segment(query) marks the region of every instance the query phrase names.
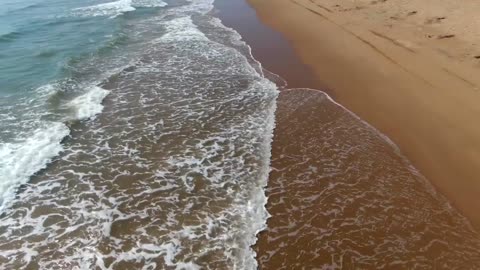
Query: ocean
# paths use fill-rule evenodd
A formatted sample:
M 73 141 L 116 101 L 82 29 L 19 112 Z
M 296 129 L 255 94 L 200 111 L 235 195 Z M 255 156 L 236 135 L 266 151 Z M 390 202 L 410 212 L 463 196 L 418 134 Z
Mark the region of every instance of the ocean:
M 425 178 L 387 137 L 321 91 L 304 87 L 318 87 L 310 69 L 303 65 L 284 36 L 263 25 L 245 1 L 214 0 L 15 0 L 4 0 L 0 6 L 0 269 L 372 269 L 480 269 L 480 236 L 467 219 Z
M 257 267 L 253 245 L 268 216 L 264 188 L 267 182 L 277 91 L 274 75 L 266 72 L 250 53 L 250 48 L 233 29 L 226 27 L 212 15 L 213 2 L 209 0 L 182 1 L 136 0 L 103 1 L 29 0 L 8 0 L 0 5 L 0 265 L 6 269 L 253 269 Z

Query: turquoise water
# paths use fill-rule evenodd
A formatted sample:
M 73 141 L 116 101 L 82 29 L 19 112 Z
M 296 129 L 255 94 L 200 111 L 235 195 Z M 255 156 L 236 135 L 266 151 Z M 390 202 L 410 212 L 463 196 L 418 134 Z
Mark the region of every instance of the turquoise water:
M 147 40 L 136 35 L 144 30 L 134 28 L 144 20 L 157 16 L 168 4 L 159 0 L 120 0 L 108 2 L 100 0 L 72 1 L 62 0 L 8 0 L 0 4 L 0 210 L 4 207 L 4 202 L 10 200 L 19 184 L 27 183 L 32 174 L 45 167 L 64 148 L 58 143 L 69 134 L 69 123 L 91 117 L 101 111 L 100 104 L 105 95 L 103 91 L 91 92 L 92 88 L 135 59 L 132 47 Z
M 8 94 L 31 93 L 33 89 L 37 88 L 53 80 L 67 76 L 69 63 L 80 57 L 93 53 L 108 42 L 116 32 L 120 30 L 123 18 L 119 17 L 113 21 L 106 16 L 83 16 L 79 13 L 75 14 L 75 9 L 95 4 L 100 1 L 24 0 L 20 1 L 7 0 L 0 7 L 0 94 Z

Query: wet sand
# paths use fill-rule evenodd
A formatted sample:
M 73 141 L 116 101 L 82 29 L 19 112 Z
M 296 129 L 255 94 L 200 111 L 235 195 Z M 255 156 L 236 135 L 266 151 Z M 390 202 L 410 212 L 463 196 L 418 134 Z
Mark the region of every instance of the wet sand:
M 319 0 L 249 0 L 258 13 L 262 21 L 283 33 L 292 44 L 302 61 L 312 68 L 315 77 L 321 80 L 334 94 L 335 99 L 391 138 L 414 165 L 443 194 L 468 217 L 476 228 L 480 228 L 480 199 L 480 127 L 477 122 L 480 111 L 478 104 L 480 98 L 479 39 L 474 30 L 478 23 L 475 19 L 480 8 L 472 1 L 401 1 L 341 1 Z
M 281 33 L 274 31 L 266 25 L 261 23 L 254 10 L 246 1 L 242 0 L 228 1 L 230 0 L 218 0 L 214 3 L 216 10 L 215 16 L 221 19 L 223 24 L 234 29 L 240 34 L 247 44 L 251 45 L 252 54 L 262 65 L 266 69 L 280 76 L 288 83 L 288 87 L 294 88 L 303 87 L 322 89 L 326 89 L 326 85 L 314 76 L 312 69 L 301 61 L 292 46 Z
M 395 144 L 373 127 L 333 101 L 321 91 L 309 89 L 292 88 L 300 85 L 324 90 L 325 81 L 317 75 L 315 66 L 311 69 L 305 67 L 302 61 L 295 60 L 295 40 L 292 46 L 284 36 L 264 26 L 251 15 L 255 12 L 243 1 L 226 2 L 220 0 L 216 5 L 220 12 L 219 16 L 227 26 L 235 28 L 252 47 L 253 54 L 267 69 L 284 77 L 289 84 L 292 79 L 295 86 L 282 91 L 277 103 L 276 124 L 272 149 L 272 169 L 267 190 L 269 198 L 267 208 L 271 216 L 266 230 L 260 233 L 256 247 L 260 269 L 478 269 L 480 265 L 480 237 L 471 224 L 412 164 Z M 256 48 L 264 46 L 269 43 L 275 54 L 266 54 Z M 325 88 L 329 94 L 340 94 L 336 88 Z M 259 37 L 248 29 L 264 29 Z M 314 72 L 288 73 L 288 69 L 295 71 L 301 69 Z M 288 60 L 283 64 L 278 60 L 283 54 Z M 326 70 L 333 62 L 325 62 Z
M 268 229 L 260 234 L 257 244 L 258 259 L 262 269 L 480 269 L 480 237 L 471 227 L 466 219 L 455 209 L 451 207 L 446 199 L 435 191 L 428 181 L 405 159 L 391 143 L 375 130 L 332 101 L 323 92 L 307 89 L 293 89 L 282 92 L 278 100 L 277 120 L 272 151 L 272 170 L 267 191 L 269 198 L 267 209 L 272 216 L 268 221 Z

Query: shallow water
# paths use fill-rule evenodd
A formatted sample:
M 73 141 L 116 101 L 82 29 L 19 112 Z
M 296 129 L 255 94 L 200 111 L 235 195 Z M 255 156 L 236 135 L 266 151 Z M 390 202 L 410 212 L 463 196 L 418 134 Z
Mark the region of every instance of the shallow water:
M 179 1 L 135 0 L 68 2 L 48 0 L 33 2 L 11 1 L 1 7 L 0 20 L 10 22 L 1 25 L 0 64 L 0 105 L 0 264 L 2 269 L 257 269 L 364 269 L 478 269 L 480 264 L 480 238 L 465 218 L 419 174 L 387 138 L 318 91 L 299 89 L 283 91 L 276 103 L 278 88 L 286 88 L 283 79 L 267 71 L 252 57 L 250 48 L 236 31 L 226 27 L 215 16 L 226 17 L 228 13 L 216 14 L 209 0 Z M 296 69 L 287 79 L 296 85 L 310 84 L 308 70 L 290 53 L 287 63 L 279 60 L 286 49 L 281 36 L 274 34 L 277 51 L 263 55 L 268 48 L 255 50 L 272 70 L 281 74 Z M 244 24 L 238 31 L 248 31 L 254 17 L 238 5 L 224 5 L 231 9 L 230 26 L 241 20 Z M 255 43 L 259 34 L 268 45 L 268 29 L 258 28 L 247 37 Z M 267 187 L 268 203 L 264 192 L 271 161 L 272 169 Z M 275 138 L 272 145 L 275 112 L 277 104 Z M 255 250 L 251 248 L 262 229 Z
M 40 137 L 28 136 L 26 140 L 3 145 L 14 149 L 5 154 L 12 161 L 3 165 L 2 181 L 7 182 L 8 194 L 15 194 L 15 198 L 4 196 L 4 207 L 0 220 L 0 264 L 7 269 L 31 268 L 52 269 L 223 269 L 227 268 L 252 269 L 256 267 L 253 250 L 249 247 L 256 241 L 256 233 L 264 227 L 266 217 L 264 188 L 269 170 L 270 147 L 277 90 L 276 85 L 264 77 L 261 66 L 251 57 L 249 48 L 235 31 L 223 26 L 219 20 L 209 15 L 213 3 L 207 1 L 181 2 L 158 8 L 155 14 L 136 18 L 133 10 L 125 8 L 125 0 L 119 5 L 99 5 L 100 15 L 90 6 L 80 9 L 90 16 L 105 16 L 112 21 L 125 15 L 123 33 L 129 40 L 117 50 L 113 49 L 105 55 L 99 54 L 78 62 L 72 74 L 79 83 L 67 92 L 51 83 L 54 92 L 46 91 L 43 105 L 53 104 L 54 116 L 39 119 L 46 123 Z M 47 153 L 49 157 L 38 160 L 36 153 Z M 8 179 L 22 179 L 15 184 Z M 35 165 L 24 171 L 33 160 Z
M 281 93 L 278 100 L 277 120 L 272 150 L 272 169 L 267 190 L 269 198 L 267 209 L 272 216 L 267 223 L 268 228 L 260 234 L 257 245 L 260 267 L 264 269 L 480 269 L 480 237 L 465 218 L 440 194 L 436 193 L 432 186 L 411 164 L 387 138 L 351 113 L 332 101 L 326 94 L 317 90 L 305 89 L 292 89 Z
M 99 112 L 98 108 L 103 96 L 100 91 L 95 91 L 94 87 L 113 74 L 117 73 L 136 59 L 139 48 L 134 43 L 148 41 L 148 37 L 143 38 L 131 31 L 144 20 L 160 13 L 167 3 L 156 1 L 118 1 L 110 3 L 107 9 L 101 1 L 76 2 L 59 0 L 39 0 L 37 1 L 7 1 L 0 6 L 0 32 L 3 32 L 0 43 L 0 210 L 6 207 L 20 184 L 26 183 L 31 175 L 46 166 L 62 149 L 60 142 L 69 133 L 68 122 L 87 118 Z M 130 12 L 115 9 L 111 7 L 124 6 L 130 2 Z M 93 14 L 95 10 L 99 12 L 110 12 L 107 17 Z M 84 5 L 90 5 L 90 10 L 83 10 Z M 138 34 L 145 32 L 137 28 Z M 26 169 L 24 164 L 31 164 Z

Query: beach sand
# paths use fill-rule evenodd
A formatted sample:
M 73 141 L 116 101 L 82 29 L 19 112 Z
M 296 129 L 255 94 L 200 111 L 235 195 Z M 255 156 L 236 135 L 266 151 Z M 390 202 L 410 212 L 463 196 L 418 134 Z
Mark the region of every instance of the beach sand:
M 437 192 L 430 182 L 416 169 L 395 144 L 376 129 L 345 108 L 331 100 L 322 90 L 334 97 L 340 93 L 334 88 L 327 88 L 322 76 L 318 76 L 315 65 L 305 66 L 295 52 L 295 42 L 288 42 L 285 36 L 263 25 L 255 15 L 255 11 L 243 0 L 236 1 L 220 0 L 215 3 L 218 14 L 224 24 L 237 30 L 246 42 L 252 46 L 252 53 L 268 70 L 279 75 L 289 83 L 285 88 L 280 84 L 281 92 L 277 102 L 276 125 L 272 147 L 272 168 L 266 192 L 269 198 L 267 208 L 271 216 L 267 222 L 267 228 L 258 235 L 258 241 L 255 247 L 260 269 L 478 269 L 480 265 L 480 236 L 471 226 L 470 222 L 441 194 Z M 332 62 L 323 62 L 328 69 Z M 345 80 L 351 71 L 345 70 Z M 352 85 L 348 90 L 358 90 Z
M 480 113 L 480 36 L 476 32 L 480 28 L 478 18 L 480 7 L 474 0 L 462 1 L 412 1 L 381 1 L 287 0 L 249 0 L 263 22 L 284 34 L 291 43 L 303 62 L 311 68 L 316 78 L 322 81 L 328 93 L 337 101 L 358 115 L 393 140 L 417 169 L 469 219 L 476 228 L 480 228 L 480 126 L 478 120 Z
M 370 126 L 331 100 L 322 92 L 309 89 L 292 89 L 282 91 L 278 100 L 277 121 L 272 149 L 272 168 L 267 192 L 269 199 L 267 208 L 272 217 L 268 220 L 268 228 L 260 234 L 257 244 L 258 260 L 261 269 L 462 269 L 480 269 L 480 237 L 458 211 L 450 206 L 446 198 L 436 192 L 428 181 L 413 168 L 392 143 Z

